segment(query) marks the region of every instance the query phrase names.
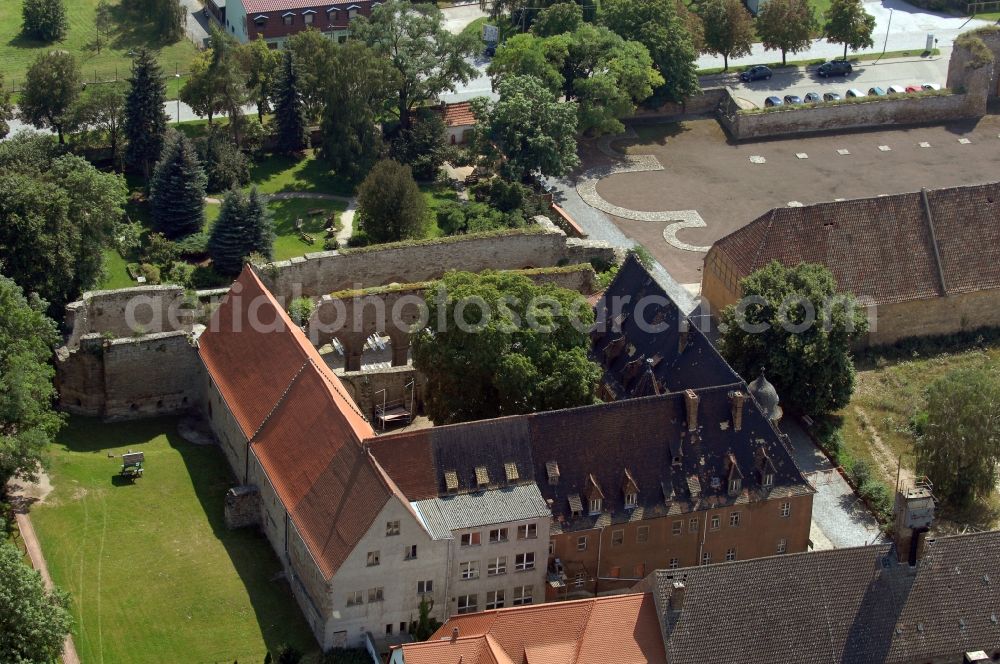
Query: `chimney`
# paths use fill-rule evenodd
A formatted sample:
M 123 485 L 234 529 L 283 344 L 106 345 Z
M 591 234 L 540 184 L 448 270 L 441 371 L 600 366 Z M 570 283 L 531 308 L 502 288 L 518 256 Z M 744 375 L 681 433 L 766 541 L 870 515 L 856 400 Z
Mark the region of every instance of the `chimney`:
M 459 637 L 459 628 L 455 627 L 452 631 L 451 641 L 452 643 L 456 642 Z
M 733 426 L 734 431 L 740 431 L 742 427 L 743 408 L 745 400 L 745 395 L 740 391 L 731 391 L 729 395 L 731 403 L 731 410 Z
M 894 540 L 896 550 L 897 562 L 914 567 L 923 558 L 925 551 L 926 536 L 934 520 L 935 504 L 932 484 L 925 478 L 918 478 L 913 488 L 901 489 L 896 493 Z
M 685 349 L 688 343 L 689 335 L 689 330 L 690 324 L 686 317 L 679 322 L 678 330 L 679 334 L 678 341 L 678 354 L 682 353 Z
M 670 604 L 670 608 L 672 611 L 679 612 L 683 609 L 686 589 L 685 584 L 679 581 L 674 581 L 672 585 L 672 591 L 669 600 Z
M 687 427 L 689 432 L 695 431 L 698 426 L 698 409 L 699 397 L 691 388 L 684 391 L 685 406 L 686 404 Z

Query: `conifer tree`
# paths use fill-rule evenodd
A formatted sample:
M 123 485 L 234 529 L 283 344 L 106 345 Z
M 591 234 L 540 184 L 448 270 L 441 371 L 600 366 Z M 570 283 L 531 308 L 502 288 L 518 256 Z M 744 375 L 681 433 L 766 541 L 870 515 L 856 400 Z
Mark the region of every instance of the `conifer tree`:
M 306 114 L 296 65 L 291 49 L 284 52 L 274 98 L 275 119 L 277 127 L 278 150 L 287 153 L 299 152 L 307 147 L 308 143 Z
M 247 257 L 254 253 L 258 253 L 270 259 L 273 254 L 273 246 L 274 236 L 270 219 L 263 198 L 254 186 L 248 195 L 243 191 L 234 189 L 227 194 L 223 202 L 220 214 L 212 230 L 208 245 L 208 250 L 217 273 L 225 275 L 235 275 L 240 272 Z
M 154 171 L 150 187 L 150 201 L 154 227 L 169 238 L 181 237 L 201 230 L 205 220 L 204 201 L 207 178 L 194 146 L 183 134 L 173 132 L 168 135 L 162 156 Z
M 152 167 L 160 157 L 167 129 L 167 117 L 164 108 L 166 94 L 162 69 L 150 52 L 145 49 L 140 49 L 133 63 L 129 90 L 126 102 L 125 119 L 125 133 L 127 141 L 126 160 L 133 166 L 142 170 L 144 177 L 148 182 Z

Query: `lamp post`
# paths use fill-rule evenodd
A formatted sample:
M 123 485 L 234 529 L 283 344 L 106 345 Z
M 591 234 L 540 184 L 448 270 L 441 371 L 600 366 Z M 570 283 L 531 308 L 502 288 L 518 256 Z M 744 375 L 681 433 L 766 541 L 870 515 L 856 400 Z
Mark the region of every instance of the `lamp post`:
M 177 108 L 176 124 L 179 125 L 180 123 L 180 107 L 179 90 L 178 86 Z M 180 74 L 175 72 L 175 79 L 180 79 Z

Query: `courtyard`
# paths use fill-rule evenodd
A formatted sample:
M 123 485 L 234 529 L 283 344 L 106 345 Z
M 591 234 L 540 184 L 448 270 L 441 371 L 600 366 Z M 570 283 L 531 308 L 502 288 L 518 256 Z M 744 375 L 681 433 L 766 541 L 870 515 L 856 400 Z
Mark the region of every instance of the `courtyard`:
M 644 221 L 612 213 L 610 217 L 623 234 L 645 246 L 677 281 L 695 291 L 700 283 L 704 252 L 713 242 L 748 223 L 772 208 L 792 204 L 809 204 L 841 198 L 856 198 L 991 181 L 1000 170 L 1000 118 L 992 114 L 977 122 L 809 137 L 738 144 L 730 143 L 715 119 L 699 119 L 667 124 L 635 126 L 634 138 L 622 138 L 584 150 L 585 170 L 597 169 L 595 192 L 611 211 L 619 207 L 638 212 L 683 211 L 688 215 L 629 215 L 635 217 L 671 217 L 671 221 Z M 662 170 L 645 170 L 604 175 L 622 162 L 616 150 L 654 165 L 662 165 Z M 668 226 L 676 241 L 672 246 L 663 235 Z

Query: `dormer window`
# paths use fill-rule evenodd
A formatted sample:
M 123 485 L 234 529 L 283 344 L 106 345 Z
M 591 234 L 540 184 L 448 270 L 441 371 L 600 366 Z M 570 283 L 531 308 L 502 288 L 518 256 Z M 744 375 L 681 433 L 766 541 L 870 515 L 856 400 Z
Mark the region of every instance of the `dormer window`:
M 254 18 L 254 24 L 259 27 L 265 26 L 268 18 L 266 15 L 259 15 Z
M 624 507 L 627 509 L 632 509 L 636 507 L 638 503 L 638 494 L 639 490 L 637 482 L 629 470 L 626 467 L 624 474 L 623 492 L 624 494 Z
M 356 5 L 351 5 L 353 6 L 348 7 L 348 19 L 353 20 L 357 15 L 357 13 L 360 7 Z
M 573 518 L 577 518 L 583 515 L 583 507 L 581 499 L 578 494 L 570 494 L 567 498 L 569 504 L 571 516 Z
M 633 492 L 631 493 L 625 493 L 625 509 L 631 509 L 636 507 L 638 502 L 638 494 Z
M 517 466 L 515 462 L 506 462 L 504 465 L 507 482 L 513 482 L 519 480 L 519 474 Z
M 458 491 L 459 486 L 457 474 L 456 470 L 449 470 L 444 472 L 444 476 L 446 489 L 449 493 L 454 493 Z
M 729 493 L 732 495 L 737 495 L 741 490 L 742 486 L 742 482 L 740 478 L 735 478 L 729 481 Z
M 282 15 L 282 21 L 285 26 L 290 26 L 294 24 L 294 13 L 289 12 Z
M 475 470 L 477 485 L 480 488 L 484 488 L 490 484 L 488 469 L 484 466 L 477 466 Z
M 548 461 L 546 464 L 546 471 L 548 478 L 548 482 L 550 486 L 555 486 L 559 484 L 560 473 L 558 463 L 554 461 Z
M 765 473 L 763 477 L 763 487 L 772 487 L 774 483 L 774 473 Z
M 594 498 L 589 501 L 590 508 L 589 513 L 592 515 L 596 515 L 602 513 L 603 504 L 603 500 L 600 498 Z
M 327 10 L 328 18 L 328 22 L 334 23 L 340 20 L 340 11 L 337 9 L 332 7 Z
M 312 25 L 314 22 L 314 16 L 316 12 L 313 10 L 306 10 L 303 14 L 304 23 L 307 25 Z
M 711 479 L 711 488 L 716 490 L 720 488 L 721 486 L 721 481 L 719 477 L 715 476 L 714 475 Z

